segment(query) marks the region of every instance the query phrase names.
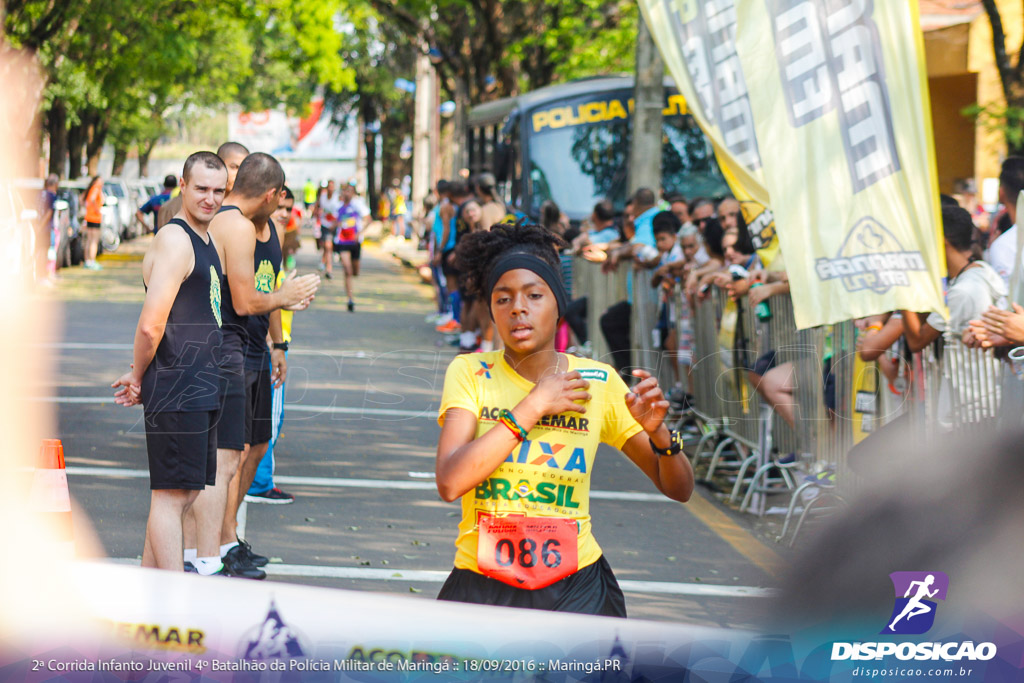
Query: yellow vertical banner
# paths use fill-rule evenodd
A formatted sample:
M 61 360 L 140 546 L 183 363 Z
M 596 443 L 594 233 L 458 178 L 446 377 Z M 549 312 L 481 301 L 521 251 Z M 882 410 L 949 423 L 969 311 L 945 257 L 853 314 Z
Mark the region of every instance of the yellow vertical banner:
M 733 0 L 725 2 L 699 2 L 692 0 L 639 0 L 641 11 L 670 73 L 687 102 L 687 109 L 710 140 L 723 175 L 738 200 L 759 254 L 769 268 L 775 264 L 779 244 L 763 173 L 763 165 L 745 80 L 735 44 L 736 16 Z
M 944 312 L 941 278 L 945 271 L 923 43 L 915 0 L 641 0 L 640 5 L 667 65 L 695 118 L 710 138 L 723 171 L 739 199 L 749 198 L 771 208 L 790 279 L 797 326 L 801 329 L 897 309 Z
M 764 177 L 778 224 L 792 289 L 797 326 L 803 328 L 897 309 L 945 311 L 941 281 L 945 268 L 925 63 L 916 0 L 736 0 L 738 53 L 746 78 L 764 165 Z

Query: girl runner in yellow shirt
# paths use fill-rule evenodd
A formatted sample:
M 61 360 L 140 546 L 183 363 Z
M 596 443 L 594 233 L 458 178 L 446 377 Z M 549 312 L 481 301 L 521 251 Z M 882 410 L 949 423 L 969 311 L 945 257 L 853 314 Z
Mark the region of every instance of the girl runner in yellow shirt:
M 494 325 L 504 344 L 504 350 L 458 356 L 447 369 L 439 417 L 442 428 L 436 459 L 437 487 L 444 501 L 462 500 L 462 518 L 456 543 L 455 567 L 441 591 L 438 599 L 625 617 L 623 594 L 591 531 L 589 508 L 590 478 L 599 442 L 621 449 L 667 497 L 685 503 L 692 493 L 694 477 L 678 438 L 662 424 L 669 405 L 654 377 L 639 369 L 632 373 L 641 380 L 631 392 L 610 365 L 555 352 L 555 332 L 569 300 L 559 274 L 558 248 L 564 248 L 563 239 L 540 227 L 501 225 L 465 236 L 455 254 L 466 288 L 488 302 Z

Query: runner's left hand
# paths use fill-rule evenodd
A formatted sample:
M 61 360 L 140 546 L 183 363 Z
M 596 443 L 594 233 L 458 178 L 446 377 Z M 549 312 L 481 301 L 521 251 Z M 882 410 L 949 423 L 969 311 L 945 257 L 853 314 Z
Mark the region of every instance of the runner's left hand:
M 632 373 L 636 377 L 641 378 L 641 382 L 634 387 L 632 391 L 626 394 L 625 398 L 628 409 L 634 418 L 648 434 L 658 431 L 662 425 L 670 405 L 656 379 L 650 373 L 636 368 Z

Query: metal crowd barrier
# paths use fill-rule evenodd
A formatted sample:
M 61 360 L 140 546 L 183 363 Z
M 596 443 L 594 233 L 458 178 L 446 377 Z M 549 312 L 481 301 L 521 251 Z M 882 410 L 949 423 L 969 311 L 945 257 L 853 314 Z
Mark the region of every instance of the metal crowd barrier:
M 620 267 L 610 273 L 602 272 L 602 263 L 576 257 L 573 261 L 573 298 L 588 297 L 587 316 L 587 331 L 592 347 L 592 358 L 606 362 L 610 362 L 609 348 L 600 327 L 600 317 L 610 306 L 627 299 L 627 286 L 628 268 Z
M 856 464 L 847 460 L 852 448 L 898 418 L 911 428 L 934 433 L 936 429 L 988 428 L 1001 419 L 1021 419 L 1001 408 L 1008 381 L 1019 383 L 1007 362 L 998 359 L 992 350 L 968 349 L 955 334 L 913 355 L 896 343 L 888 356 L 899 359 L 899 377 L 890 382 L 875 363 L 860 361 L 857 352 L 858 331 L 852 321 L 797 331 L 789 296 L 768 298 L 771 316 L 761 321 L 745 298 L 733 303 L 716 287 L 690 307 L 677 287 L 674 304 L 678 311 L 688 311 L 692 338 L 692 364 L 686 384 L 692 397 L 689 414 L 699 427 L 691 456 L 695 469 L 706 464 L 702 478 L 732 480 L 731 501 L 741 501 L 740 509 L 762 515 L 781 508 L 768 505 L 780 491 L 790 494 L 780 541 L 794 525 L 793 541 L 809 512 L 831 510 L 860 485 Z M 625 299 L 625 266 L 612 274 L 601 273 L 601 265 L 578 259 L 574 277 L 574 296 L 590 296 L 588 323 L 596 359 L 607 357 L 608 350 L 599 326 L 600 316 L 609 306 Z M 668 367 L 650 332 L 657 325 L 660 302 L 658 290 L 650 287 L 650 271 L 637 271 L 633 276 L 633 364 L 651 369 L 664 378 Z M 796 428 L 791 428 L 758 394 L 747 373 L 769 351 L 775 351 L 776 367 L 791 363 Z M 676 322 L 680 339 L 686 321 L 678 315 Z M 1015 383 L 1013 396 L 1024 394 Z
M 631 328 L 632 333 L 631 364 L 636 367 L 649 369 L 667 392 L 674 382 L 672 368 L 673 356 L 662 351 L 664 341 L 657 332 L 662 304 L 662 289 L 651 286 L 652 271 L 624 267 L 632 281 Z

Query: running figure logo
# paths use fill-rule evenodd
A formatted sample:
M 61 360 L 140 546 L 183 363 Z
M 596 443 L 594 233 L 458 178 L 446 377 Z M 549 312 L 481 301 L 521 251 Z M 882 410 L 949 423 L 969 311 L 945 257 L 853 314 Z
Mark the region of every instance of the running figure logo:
M 489 371 L 494 367 L 494 363 L 489 364 L 483 361 L 479 361 L 482 368 L 475 373 L 478 376 L 485 376 L 485 378 L 490 379 L 491 375 Z
M 900 634 L 909 635 L 926 633 L 932 626 L 935 618 L 937 604 L 934 600 L 945 600 L 949 582 L 948 576 L 942 572 L 895 572 L 889 575 L 895 590 L 895 604 L 888 624 L 881 634 Z

